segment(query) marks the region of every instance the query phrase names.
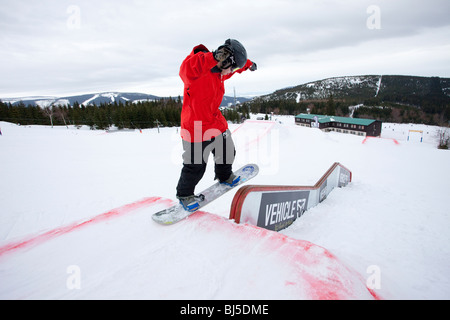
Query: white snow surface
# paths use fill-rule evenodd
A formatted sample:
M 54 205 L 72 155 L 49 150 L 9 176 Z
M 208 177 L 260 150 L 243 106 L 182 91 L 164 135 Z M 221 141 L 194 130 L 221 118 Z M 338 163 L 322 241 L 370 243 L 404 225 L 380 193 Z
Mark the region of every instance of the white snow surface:
M 160 226 L 152 221 L 151 214 L 168 206 L 175 197 L 175 189 L 181 169 L 181 141 L 178 128 L 150 129 L 109 133 L 74 127 L 19 126 L 10 123 L 0 122 L 0 277 L 0 299 L 319 299 L 323 298 L 372 299 L 365 286 L 375 270 L 379 271 L 379 286 L 372 290 L 382 299 L 450 299 L 450 211 L 447 204 L 450 187 L 450 151 L 437 150 L 437 127 L 412 124 L 383 124 L 382 139 L 369 139 L 362 143 L 362 137 L 295 126 L 293 117 L 276 117 L 273 122 L 251 121 L 243 125 L 229 124 L 238 150 L 235 168 L 250 162 L 260 165 L 260 173 L 250 184 L 291 185 L 313 185 L 335 161 L 352 170 L 352 181 L 347 187 L 334 190 L 322 203 L 308 211 L 285 230 L 276 233 L 245 225 L 237 225 L 228 219 L 231 202 L 236 191 L 232 191 L 207 206 L 199 213 L 173 226 Z M 211 157 L 206 173 L 196 190 L 200 191 L 213 183 L 213 165 Z M 411 135 L 407 142 L 409 130 L 423 130 L 424 141 L 420 144 L 420 136 Z M 328 294 L 335 286 L 337 295 Z

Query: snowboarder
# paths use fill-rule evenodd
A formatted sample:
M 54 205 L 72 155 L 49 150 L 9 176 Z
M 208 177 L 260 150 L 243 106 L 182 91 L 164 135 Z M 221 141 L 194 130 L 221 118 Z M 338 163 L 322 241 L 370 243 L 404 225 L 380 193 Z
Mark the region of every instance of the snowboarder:
M 239 182 L 240 177 L 233 174 L 232 167 L 236 153 L 233 140 L 226 120 L 219 109 L 225 92 L 224 82 L 237 72 L 241 73 L 249 69 L 254 72 L 257 68 L 256 64 L 248 59 L 246 50 L 240 42 L 234 39 L 229 39 L 216 50 L 211 52 L 202 44 L 195 47 L 182 63 L 179 74 L 184 84 L 184 92 L 181 116 L 181 135 L 183 146 L 183 166 L 177 187 L 177 197 L 185 210 L 193 212 L 198 210 L 200 197 L 194 196 L 194 189 L 205 173 L 207 161 L 210 153 L 214 154 L 215 168 L 215 178 L 221 183 L 233 186 Z

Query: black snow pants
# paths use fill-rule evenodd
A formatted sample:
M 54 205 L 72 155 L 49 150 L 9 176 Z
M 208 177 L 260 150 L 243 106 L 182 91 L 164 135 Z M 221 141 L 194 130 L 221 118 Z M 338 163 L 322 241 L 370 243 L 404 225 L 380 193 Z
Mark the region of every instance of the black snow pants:
M 215 179 L 222 181 L 228 180 L 232 173 L 232 165 L 234 161 L 236 152 L 234 143 L 231 137 L 231 132 L 228 130 L 222 134 L 207 141 L 195 143 L 191 143 L 183 140 L 183 166 L 177 188 L 177 197 L 184 197 L 194 195 L 194 191 L 196 186 L 203 176 L 205 172 L 210 153 L 212 152 L 214 156 L 215 168 Z

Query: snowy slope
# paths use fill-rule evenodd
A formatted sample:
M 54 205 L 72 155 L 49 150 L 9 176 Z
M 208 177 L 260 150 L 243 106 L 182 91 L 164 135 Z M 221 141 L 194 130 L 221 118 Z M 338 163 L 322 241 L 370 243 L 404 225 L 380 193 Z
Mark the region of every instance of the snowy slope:
M 227 220 L 234 191 L 207 206 L 202 213 L 171 227 L 161 227 L 151 221 L 150 214 L 168 205 L 173 198 L 181 166 L 181 145 L 177 128 L 162 128 L 160 134 L 155 130 L 109 133 L 72 128 L 22 127 L 2 122 L 0 141 L 0 178 L 0 299 L 56 298 L 229 299 L 318 299 L 322 298 L 367 299 L 373 298 L 364 287 L 375 265 L 381 272 L 380 289 L 375 289 L 375 294 L 388 299 L 448 299 L 450 295 L 448 268 L 450 261 L 449 211 L 446 202 L 450 185 L 449 152 L 436 149 L 436 127 L 384 124 L 383 137 L 398 139 L 399 146 L 389 139 L 369 139 L 364 145 L 361 137 L 331 133 L 295 126 L 293 118 L 279 117 L 277 122 L 250 122 L 243 126 L 231 125 L 238 152 L 236 167 L 247 162 L 257 162 L 262 172 L 251 184 L 313 185 L 333 162 L 340 162 L 353 171 L 353 181 L 348 187 L 334 190 L 324 202 L 307 212 L 289 228 L 276 234 L 248 226 L 238 226 Z M 414 139 L 406 142 L 409 128 L 424 130 L 424 143 Z M 211 163 L 197 190 L 211 185 L 214 175 Z M 336 296 L 330 293 L 330 275 L 336 275 Z M 72 289 L 73 274 L 79 274 L 79 288 Z M 304 262 L 316 260 L 316 267 Z

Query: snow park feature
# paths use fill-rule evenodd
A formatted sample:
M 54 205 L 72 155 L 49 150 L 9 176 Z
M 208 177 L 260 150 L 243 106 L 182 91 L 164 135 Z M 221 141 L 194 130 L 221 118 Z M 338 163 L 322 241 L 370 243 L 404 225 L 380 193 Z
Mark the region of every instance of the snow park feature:
M 286 228 L 292 224 L 295 220 L 303 215 L 305 211 L 315 206 L 324 200 L 335 187 L 345 187 L 351 180 L 352 172 L 339 163 L 334 163 L 314 186 L 299 186 L 249 185 L 240 188 L 233 199 L 230 211 L 230 219 L 234 219 L 236 223 L 247 223 L 271 230 L 278 231 Z
M 411 138 L 411 142 L 412 141 L 414 137 L 415 138 L 421 142 L 423 142 L 423 131 L 421 130 L 409 130 L 408 133 L 408 137 L 407 139 L 409 142 Z M 420 137 L 420 139 L 417 138 Z
M 1 121 L 0 154 L 0 248 L 0 299 L 185 299 L 189 300 L 252 299 L 448 299 L 450 295 L 448 268 L 450 264 L 450 235 L 447 230 L 450 220 L 446 198 L 450 185 L 449 152 L 436 149 L 438 127 L 404 124 L 383 123 L 382 138 L 395 138 L 400 144 L 384 139 L 373 139 L 362 145 L 362 137 L 308 129 L 295 125 L 294 117 L 278 116 L 272 121 L 253 121 L 242 124 L 230 124 L 237 150 L 235 169 L 249 163 L 257 163 L 261 172 L 251 181 L 256 185 L 313 186 L 334 161 L 341 163 L 352 171 L 352 181 L 344 188 L 336 188 L 318 205 L 308 210 L 288 227 L 276 232 L 248 224 L 237 224 L 229 218 L 231 202 L 239 189 L 231 190 L 190 217 L 170 227 L 161 226 L 151 221 L 152 214 L 172 205 L 181 166 L 182 148 L 178 128 L 172 127 L 131 131 L 118 131 L 112 134 L 83 127 L 20 126 Z M 199 192 L 215 181 L 211 158 L 204 177 L 197 187 Z M 424 143 L 407 143 L 408 129 L 424 130 Z

